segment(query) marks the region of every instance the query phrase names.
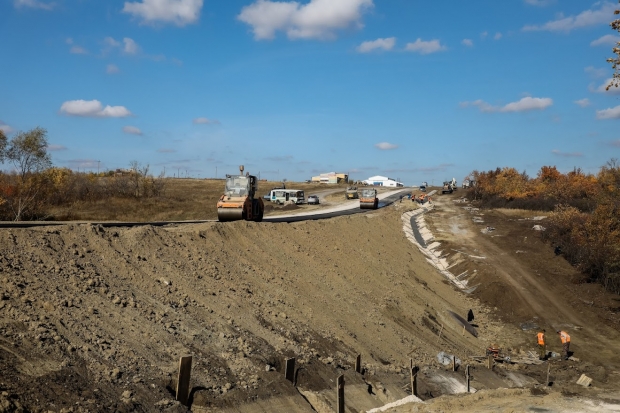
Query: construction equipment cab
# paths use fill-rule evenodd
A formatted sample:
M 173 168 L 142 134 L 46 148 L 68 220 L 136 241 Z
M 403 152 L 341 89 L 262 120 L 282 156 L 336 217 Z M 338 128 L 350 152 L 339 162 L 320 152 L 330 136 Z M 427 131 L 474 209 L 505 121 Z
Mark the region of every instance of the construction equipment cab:
M 263 219 L 264 209 L 263 199 L 255 197 L 258 189 L 256 176 L 252 176 L 247 173 L 243 176 L 244 166 L 240 165 L 240 175 L 226 175 L 226 180 L 224 193 L 220 198 L 217 204 L 218 216 L 219 221 L 227 221 L 244 220 L 260 222 Z
M 360 205 L 360 209 L 377 209 L 378 205 L 377 190 L 373 188 L 366 188 L 361 190 Z
M 453 192 L 452 182 L 448 181 L 444 181 L 443 183 L 442 194 L 451 193 Z
M 357 187 L 353 186 L 349 186 L 351 187 L 347 187 L 345 194 L 345 199 L 358 199 L 359 197 Z

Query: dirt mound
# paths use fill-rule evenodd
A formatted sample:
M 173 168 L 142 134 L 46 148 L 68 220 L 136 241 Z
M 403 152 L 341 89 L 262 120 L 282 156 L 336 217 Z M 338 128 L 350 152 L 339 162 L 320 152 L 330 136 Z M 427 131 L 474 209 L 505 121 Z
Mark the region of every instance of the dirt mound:
M 163 227 L 105 228 L 91 224 L 4 230 L 0 235 L 0 404 L 14 410 L 91 411 L 184 411 L 174 400 L 175 378 L 180 355 L 194 355 L 190 400 L 193 411 L 236 411 L 240 404 L 259 412 L 320 411 L 319 406 L 333 406 L 335 377 L 345 373 L 349 407 L 361 412 L 407 395 L 409 358 L 423 368 L 419 390 L 424 399 L 447 393 L 449 388 L 431 381 L 439 372 L 444 381 L 463 380 L 459 371 L 453 374 L 435 360 L 440 350 L 464 360 L 481 353 L 491 340 L 516 351 L 528 335 L 515 326 L 500 323 L 495 310 L 479 305 L 475 299 L 459 292 L 446 282 L 404 236 L 400 216 L 412 203 L 405 203 L 373 212 L 325 220 L 280 224 L 244 222 L 194 224 Z M 450 316 L 449 311 L 465 316 L 471 307 L 476 315 L 479 338 L 463 334 L 462 327 Z M 296 357 L 296 387 L 283 378 L 284 358 Z M 506 386 L 506 381 L 479 373 L 478 389 Z M 352 371 L 357 354 L 361 354 L 364 377 Z M 544 366 L 528 369 L 542 377 Z M 607 378 L 605 369 L 598 377 Z

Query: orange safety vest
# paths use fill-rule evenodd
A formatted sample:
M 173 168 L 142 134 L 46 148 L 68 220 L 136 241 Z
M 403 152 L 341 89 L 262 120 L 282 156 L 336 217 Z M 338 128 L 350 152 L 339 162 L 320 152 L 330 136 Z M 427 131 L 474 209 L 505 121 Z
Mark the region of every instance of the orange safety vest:
M 570 343 L 570 335 L 563 331 L 560 332 L 560 337 L 562 344 L 569 343 Z
M 541 345 L 545 345 L 545 334 L 543 332 L 539 332 L 537 335 L 538 344 Z

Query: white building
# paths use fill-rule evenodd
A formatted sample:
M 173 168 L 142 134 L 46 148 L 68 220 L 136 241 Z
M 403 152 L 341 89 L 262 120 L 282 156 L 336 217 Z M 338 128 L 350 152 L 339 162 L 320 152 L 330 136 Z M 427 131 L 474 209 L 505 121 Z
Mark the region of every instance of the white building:
M 391 178 L 383 176 L 374 176 L 362 181 L 368 185 L 378 186 L 393 187 L 404 187 L 403 183 L 397 181 Z

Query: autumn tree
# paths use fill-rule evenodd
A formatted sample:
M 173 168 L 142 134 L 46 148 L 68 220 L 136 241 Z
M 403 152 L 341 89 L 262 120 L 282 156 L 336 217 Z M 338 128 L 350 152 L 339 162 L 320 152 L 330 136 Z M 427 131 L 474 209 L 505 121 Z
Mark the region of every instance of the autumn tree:
M 612 48 L 612 52 L 617 56 L 607 59 L 607 62 L 611 63 L 612 67 L 614 71 L 613 77 L 610 84 L 605 88 L 608 90 L 612 87 L 618 87 L 620 84 L 620 42 L 617 42 L 614 48 Z M 620 32 L 620 19 L 617 19 L 609 23 L 613 30 Z M 614 15 L 620 15 L 620 10 L 615 10 Z
M 18 132 L 8 143 L 5 135 L 0 136 L 0 161 L 11 164 L 14 168 L 13 173 L 5 174 L 0 195 L 12 214 L 14 220 L 21 220 L 26 216 L 35 216 L 38 209 L 42 202 L 45 188 L 45 180 L 41 172 L 45 170 L 51 166 L 51 158 L 47 151 L 48 144 L 47 137 L 47 130 L 38 127 L 27 132 Z

